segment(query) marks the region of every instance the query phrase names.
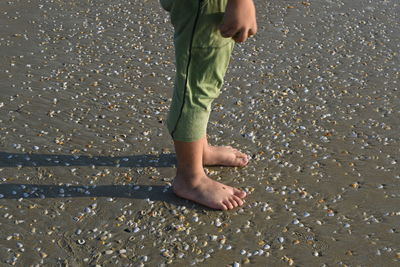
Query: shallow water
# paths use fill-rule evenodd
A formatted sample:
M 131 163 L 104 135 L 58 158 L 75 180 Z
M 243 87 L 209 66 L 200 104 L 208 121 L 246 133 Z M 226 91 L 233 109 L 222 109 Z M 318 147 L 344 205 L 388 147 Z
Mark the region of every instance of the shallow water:
M 259 266 L 397 266 L 400 260 L 399 221 L 400 217 L 399 52 L 400 30 L 398 17 L 400 6 L 398 0 L 376 1 L 256 1 L 259 29 L 257 36 L 236 47 L 221 95 L 215 102 L 208 129 L 210 144 L 232 145 L 251 155 L 252 159 L 246 168 L 206 167 L 209 176 L 228 184 L 245 189 L 249 194 L 243 207 L 229 212 L 214 211 L 174 196 L 170 188 L 175 171 L 175 154 L 164 123 L 169 106 L 174 75 L 172 33 L 167 14 L 160 8 L 157 1 L 10 1 L 0 2 L 0 182 L 0 257 L 2 265 L 29 266 L 142 266 L 185 265 L 236 266 L 251 264 Z

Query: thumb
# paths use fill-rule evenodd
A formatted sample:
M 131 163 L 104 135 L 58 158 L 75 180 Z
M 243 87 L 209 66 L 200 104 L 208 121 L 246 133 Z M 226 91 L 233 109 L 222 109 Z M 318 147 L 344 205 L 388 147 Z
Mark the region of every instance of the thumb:
M 220 23 L 222 24 L 219 24 L 218 28 L 221 33 L 222 35 L 222 33 L 227 31 L 228 30 L 226 24 L 224 23 Z
M 227 38 L 234 36 L 236 32 L 235 33 L 235 28 L 230 27 L 230 26 L 225 24 L 221 24 L 219 27 L 220 32 L 222 36 L 222 37 Z

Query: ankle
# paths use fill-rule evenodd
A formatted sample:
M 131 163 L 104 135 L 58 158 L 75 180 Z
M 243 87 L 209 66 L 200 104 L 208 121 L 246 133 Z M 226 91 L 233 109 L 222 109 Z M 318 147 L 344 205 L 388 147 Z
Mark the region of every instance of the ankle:
M 194 178 L 203 176 L 204 175 L 205 175 L 204 169 L 202 167 L 200 168 L 195 168 L 197 169 L 189 168 L 177 168 L 176 176 L 179 177 L 191 178 L 192 177 Z
M 204 145 L 203 150 L 203 154 L 209 152 L 210 152 L 211 148 L 211 147 L 208 143 Z
M 178 187 L 178 188 L 182 186 L 187 187 L 187 186 L 192 187 L 196 187 L 204 181 L 204 177 L 206 177 L 204 170 L 195 172 L 196 171 L 191 170 L 187 171 L 178 170 L 173 182 L 173 187 Z

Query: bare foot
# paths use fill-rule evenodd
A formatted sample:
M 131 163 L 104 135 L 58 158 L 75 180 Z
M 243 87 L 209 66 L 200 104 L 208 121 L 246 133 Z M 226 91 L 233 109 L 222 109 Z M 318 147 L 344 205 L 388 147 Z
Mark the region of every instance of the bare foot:
M 174 180 L 172 185 L 174 193 L 178 196 L 195 202 L 214 209 L 229 210 L 244 204 L 242 199 L 246 197 L 246 193 L 236 188 L 228 186 L 213 180 L 208 177 L 204 174 L 202 174 L 197 177 L 191 180 L 196 182 L 188 182 L 188 177 L 181 176 L 177 175 Z
M 204 150 L 203 155 L 203 165 L 215 165 L 230 166 L 234 167 L 235 166 L 242 167 L 247 165 L 249 159 L 247 155 L 235 149 L 230 146 L 212 146 L 208 145 Z

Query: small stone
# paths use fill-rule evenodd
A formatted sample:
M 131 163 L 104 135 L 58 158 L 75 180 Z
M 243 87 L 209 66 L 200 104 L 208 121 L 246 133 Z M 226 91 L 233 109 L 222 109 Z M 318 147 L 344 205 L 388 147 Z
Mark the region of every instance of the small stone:
M 248 258 L 244 258 L 242 261 L 243 264 L 247 264 L 250 263 L 250 259 Z
M 47 256 L 49 255 L 44 252 L 40 252 L 40 255 L 42 259 L 49 257 Z

